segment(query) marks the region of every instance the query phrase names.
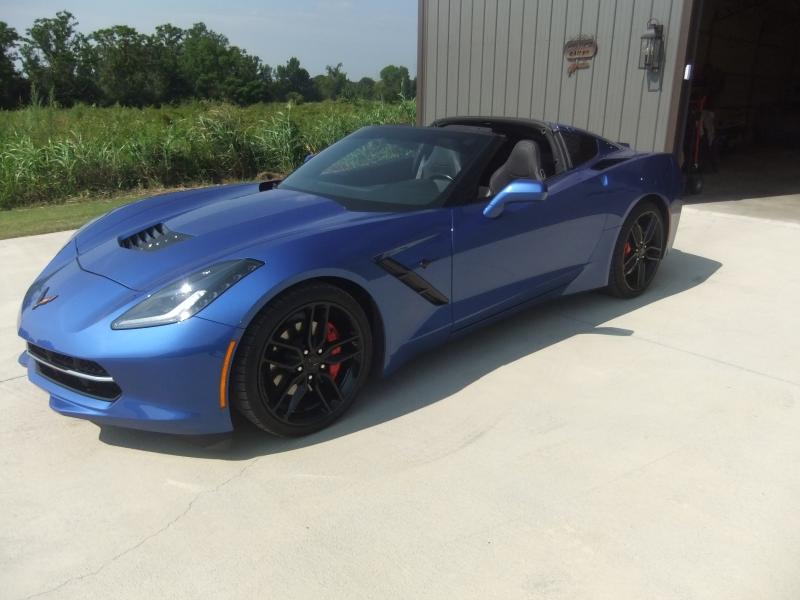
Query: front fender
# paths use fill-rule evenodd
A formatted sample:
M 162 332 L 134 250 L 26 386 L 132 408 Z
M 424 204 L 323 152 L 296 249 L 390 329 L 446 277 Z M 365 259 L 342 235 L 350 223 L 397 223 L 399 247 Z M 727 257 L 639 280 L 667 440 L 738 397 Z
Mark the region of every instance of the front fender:
M 298 272 L 289 273 L 282 269 L 266 263 L 234 286 L 216 301 L 203 310 L 199 315 L 203 318 L 243 329 L 246 329 L 258 313 L 273 299 L 289 288 L 310 280 L 322 278 L 334 278 L 346 280 L 370 292 L 370 282 L 356 273 L 343 269 L 327 267 L 311 267 Z
M 356 248 L 348 244 L 336 243 L 335 238 L 325 242 L 301 240 L 287 240 L 279 247 L 272 246 L 264 256 L 255 256 L 266 262 L 263 266 L 247 276 L 196 316 L 244 330 L 268 303 L 287 289 L 307 281 L 324 278 L 342 280 L 360 288 L 371 299 L 382 327 L 383 349 L 383 372 L 391 370 L 419 351 L 447 339 L 451 324 L 450 305 L 436 306 L 376 264 L 375 259 L 386 242 L 365 241 Z M 449 277 L 450 259 L 449 254 L 442 259 Z M 309 243 L 318 248 L 324 247 L 325 251 L 309 251 Z M 439 242 L 449 248 L 449 238 Z

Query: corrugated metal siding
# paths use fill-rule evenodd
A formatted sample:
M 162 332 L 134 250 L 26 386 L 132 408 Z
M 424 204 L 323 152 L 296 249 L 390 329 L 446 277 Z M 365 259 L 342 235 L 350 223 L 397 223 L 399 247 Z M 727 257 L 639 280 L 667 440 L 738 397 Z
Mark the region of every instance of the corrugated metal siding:
M 689 6 L 687 0 L 423 0 L 421 15 L 423 19 L 422 66 L 420 98 L 422 122 L 427 123 L 439 117 L 461 115 L 519 116 L 571 124 L 632 145 L 641 150 L 663 150 L 669 147 L 672 137 L 667 126 L 670 99 L 676 80 L 675 60 L 684 50 L 678 48 L 679 29 L 683 12 Z M 666 59 L 659 79 L 638 67 L 640 40 L 649 18 L 654 18 L 664 25 Z M 579 34 L 594 35 L 599 50 L 588 68 L 567 76 L 568 61 L 563 56 L 564 43 Z

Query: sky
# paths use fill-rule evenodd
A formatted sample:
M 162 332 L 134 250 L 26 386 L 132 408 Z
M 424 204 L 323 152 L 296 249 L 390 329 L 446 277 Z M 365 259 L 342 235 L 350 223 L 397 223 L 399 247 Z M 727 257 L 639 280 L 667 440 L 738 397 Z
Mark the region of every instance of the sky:
M 353 81 L 365 76 L 377 78 L 380 68 L 390 64 L 407 66 L 413 77 L 416 71 L 417 27 L 418 0 L 199 0 L 138 0 L 121 2 L 113 0 L 0 0 L 0 21 L 5 21 L 22 35 L 37 17 L 53 17 L 58 10 L 69 10 L 79 21 L 78 29 L 85 33 L 117 24 L 129 25 L 144 33 L 151 33 L 156 25 L 168 22 L 185 29 L 200 20 L 213 30 L 226 35 L 231 42 L 273 66 L 284 63 L 292 56 L 296 56 L 312 76 L 324 72 L 325 66 L 343 63 L 343 69 Z

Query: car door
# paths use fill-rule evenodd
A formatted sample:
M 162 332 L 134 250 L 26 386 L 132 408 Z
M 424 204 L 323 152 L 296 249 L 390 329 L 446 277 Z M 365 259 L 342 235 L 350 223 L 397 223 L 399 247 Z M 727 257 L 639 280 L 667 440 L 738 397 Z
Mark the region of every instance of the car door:
M 474 202 L 453 208 L 453 311 L 454 329 L 466 327 L 538 296 L 566 285 L 579 274 L 590 258 L 603 230 L 605 216 L 598 198 L 606 192 L 599 173 L 587 168 L 578 168 L 547 179 L 548 195 L 543 201 L 508 204 L 502 214 L 495 219 L 484 217 L 483 211 L 489 201 Z

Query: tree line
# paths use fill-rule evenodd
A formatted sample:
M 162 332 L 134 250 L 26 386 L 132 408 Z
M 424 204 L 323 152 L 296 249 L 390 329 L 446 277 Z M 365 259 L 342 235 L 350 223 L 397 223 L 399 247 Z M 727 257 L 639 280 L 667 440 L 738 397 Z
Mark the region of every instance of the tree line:
M 52 18 L 38 18 L 23 36 L 0 20 L 0 108 L 13 108 L 31 103 L 53 103 L 64 107 L 77 104 L 140 106 L 170 104 L 193 99 L 224 101 L 240 105 L 274 101 L 291 101 L 295 103 L 331 99 L 381 99 L 388 102 L 415 97 L 416 83 L 405 66 L 388 65 L 382 69 L 378 81 L 366 76 L 357 81 L 349 80 L 341 63 L 326 67 L 326 72 L 312 77 L 295 56 L 274 68 L 229 42 L 227 37 L 210 29 L 202 21 L 185 30 L 170 24 L 158 25 L 152 34 L 144 34 L 129 26 L 119 25 L 99 30 L 87 35 L 77 31 L 78 20 L 69 11 L 60 11 Z

